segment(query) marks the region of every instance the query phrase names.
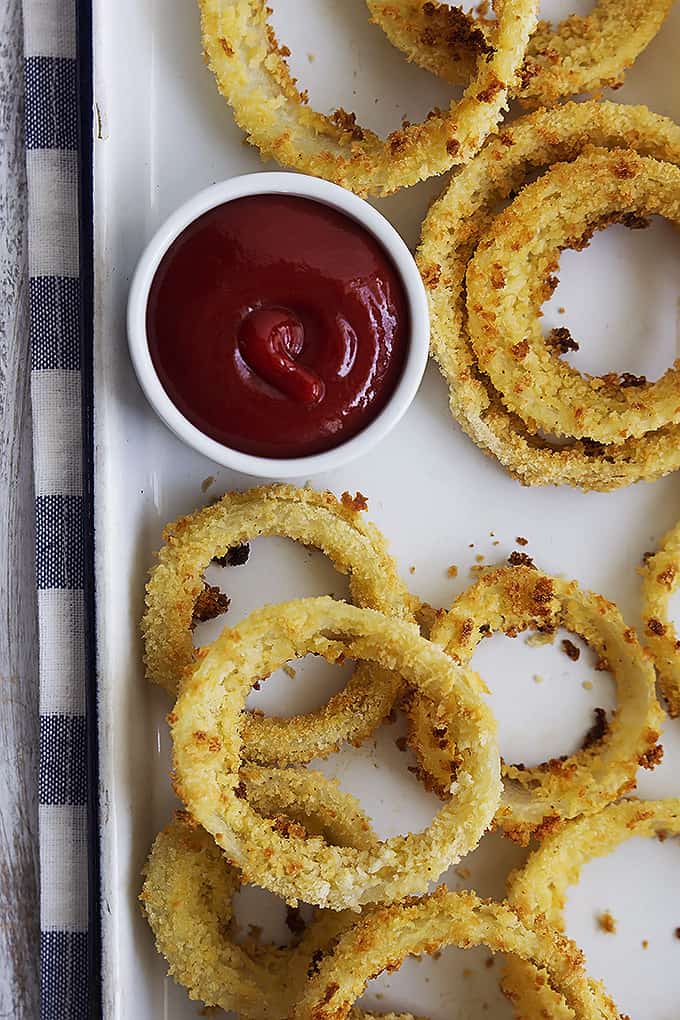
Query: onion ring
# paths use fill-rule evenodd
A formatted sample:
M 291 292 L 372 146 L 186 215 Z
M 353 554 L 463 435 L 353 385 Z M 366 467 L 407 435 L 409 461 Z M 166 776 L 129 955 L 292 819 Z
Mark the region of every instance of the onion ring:
M 142 624 L 145 650 L 144 657 L 148 679 L 175 694 L 180 677 L 197 657 L 190 634 L 195 603 L 203 589 L 203 573 L 214 557 L 221 557 L 231 548 L 260 536 L 284 536 L 324 551 L 338 571 L 348 575 L 352 597 L 358 605 L 377 609 L 387 614 L 410 619 L 412 602 L 378 529 L 362 520 L 361 513 L 327 493 L 281 485 L 271 485 L 240 492 L 227 493 L 219 502 L 180 519 L 164 528 L 164 544 L 147 586 L 145 615 Z M 317 712 L 286 719 L 246 714 L 242 730 L 245 759 L 263 764 L 296 765 L 333 752 L 344 739 L 358 744 L 387 716 L 402 685 L 400 676 L 370 664 L 360 664 L 346 686 Z
M 534 183 L 528 185 L 495 220 L 469 264 L 466 276 L 468 325 L 480 368 L 502 394 L 503 402 L 536 431 L 541 428 L 556 434 L 615 444 L 680 421 L 680 359 L 657 382 L 623 386 L 604 377 L 588 378 L 554 355 L 546 343 L 540 325 L 540 307 L 545 299 L 544 279 L 557 268 L 560 250 L 569 247 L 581 248 L 595 230 L 623 217 L 661 215 L 680 226 L 680 168 L 623 149 L 589 151 L 570 163 L 557 163 Z
M 493 824 L 519 843 L 526 845 L 532 836 L 541 836 L 561 820 L 597 811 L 633 788 L 639 766 L 654 767 L 662 751 L 657 747 L 662 715 L 656 699 L 654 673 L 633 631 L 627 628 L 616 607 L 601 596 L 581 590 L 576 583 L 552 578 L 527 566 L 491 569 L 457 599 L 450 611 L 440 616 L 432 628 L 430 639 L 444 648 L 457 664 L 467 669 L 476 648 L 484 636 L 502 631 L 512 637 L 527 629 L 552 632 L 560 626 L 583 637 L 612 672 L 617 688 L 618 708 L 602 737 L 567 757 L 553 759 L 534 768 L 503 764 L 504 792 Z M 446 754 L 436 749 L 442 723 L 432 717 L 431 704 L 412 693 L 404 704 L 410 727 L 409 741 L 435 791 L 440 795 L 448 788 L 450 765 Z M 428 765 L 422 760 L 427 748 Z
M 581 950 L 570 940 L 537 921 L 532 929 L 526 926 L 511 906 L 481 899 L 471 892 L 452 893 L 440 886 L 435 892 L 419 900 L 370 909 L 340 938 L 332 950 L 322 960 L 316 974 L 311 977 L 291 1015 L 291 1020 L 344 1020 L 357 998 L 361 996 L 369 980 L 385 969 L 396 969 L 408 955 L 431 954 L 449 945 L 466 948 L 483 944 L 492 951 L 510 954 L 545 970 L 551 987 L 574 1011 L 581 1020 L 620 1020 L 616 1008 L 600 986 L 588 979 Z
M 667 703 L 669 715 L 674 718 L 680 716 L 680 640 L 668 613 L 670 597 L 680 584 L 680 522 L 663 537 L 657 553 L 649 558 L 641 571 L 643 578 L 643 606 L 644 644 L 650 652 L 658 674 L 660 691 Z
M 323 597 L 296 601 L 256 611 L 233 631 L 225 630 L 187 676 L 171 717 L 176 789 L 189 811 L 213 836 L 248 881 L 265 887 L 295 906 L 298 900 L 336 909 L 356 909 L 363 903 L 392 900 L 426 890 L 428 883 L 475 846 L 496 812 L 500 796 L 500 769 L 493 717 L 464 671 L 454 665 L 442 651 L 420 636 L 416 625 Z M 449 798 L 423 833 L 393 837 L 368 850 L 338 848 L 293 827 L 278 828 L 275 820 L 262 818 L 239 793 L 241 759 L 240 714 L 251 684 L 286 661 L 312 651 L 333 662 L 343 657 L 372 661 L 403 674 L 405 682 L 436 700 L 450 727 L 443 741 L 458 769 L 449 786 Z
M 644 108 L 592 102 L 566 104 L 554 110 L 538 111 L 504 127 L 499 136 L 490 139 L 475 159 L 454 176 L 446 190 L 431 208 L 424 222 L 417 258 L 422 275 L 429 292 L 432 352 L 450 388 L 451 412 L 470 437 L 526 485 L 567 484 L 589 490 L 608 491 L 642 480 L 653 480 L 680 468 L 680 427 L 671 426 L 612 447 L 576 441 L 570 446 L 557 446 L 529 432 L 521 419 L 506 410 L 498 392 L 478 367 L 467 329 L 464 282 L 467 266 L 481 238 L 493 221 L 495 210 L 525 183 L 529 175 L 558 161 L 573 159 L 591 144 L 601 147 L 630 147 L 643 154 L 680 165 L 680 127 Z
M 559 931 L 564 931 L 564 907 L 567 887 L 578 882 L 582 866 L 591 859 L 607 855 L 621 844 L 633 837 L 654 838 L 680 834 L 680 800 L 653 801 L 625 800 L 607 807 L 597 815 L 581 818 L 567 823 L 547 838 L 529 858 L 525 866 L 510 875 L 508 889 L 509 900 L 527 925 L 531 925 L 537 917 Z M 541 981 L 541 976 L 534 966 L 515 959 L 508 959 L 502 982 L 503 990 L 513 1003 L 519 1015 L 529 1017 L 549 1017 L 553 1020 L 574 1020 L 574 1012 L 566 1007 Z
M 264 157 L 274 157 L 279 163 L 336 182 L 360 194 L 384 195 L 445 171 L 468 160 L 497 125 L 507 102 L 507 93 L 522 61 L 528 40 L 536 24 L 536 0 L 505 0 L 500 16 L 492 52 L 481 55 L 462 99 L 443 112 L 435 111 L 424 121 L 393 132 L 384 140 L 356 123 L 355 116 L 340 110 L 328 117 L 306 106 L 307 96 L 298 90 L 287 65 L 288 48 L 279 46 L 269 22 L 266 0 L 200 0 L 204 53 L 221 92 L 233 108 L 235 120 Z
M 672 0 L 655 0 L 651 4 L 639 0 L 599 0 L 587 17 L 572 15 L 553 28 L 550 22 L 540 21 L 529 42 L 517 85 L 510 95 L 529 107 L 551 106 L 560 98 L 616 87 L 623 83 L 625 72 L 657 34 L 672 6 Z M 453 84 L 467 84 L 477 56 L 493 44 L 496 22 L 469 14 L 449 5 L 426 0 L 366 0 L 372 20 L 384 30 L 392 44 L 411 61 Z
M 232 921 L 232 898 L 242 883 L 241 875 L 227 860 L 210 835 L 185 812 L 178 812 L 173 821 L 157 836 L 144 871 L 144 884 L 140 898 L 159 950 L 169 963 L 169 974 L 187 990 L 190 998 L 257 1020 L 284 1020 L 302 990 L 313 956 L 352 921 L 352 913 L 320 912 L 297 946 L 282 948 L 257 942 L 240 945 L 228 936 Z M 336 782 L 316 772 L 247 767 L 240 774 L 251 803 L 266 814 L 280 813 L 339 844 L 363 849 L 372 846 L 376 838 L 366 817 L 354 797 L 341 791 Z

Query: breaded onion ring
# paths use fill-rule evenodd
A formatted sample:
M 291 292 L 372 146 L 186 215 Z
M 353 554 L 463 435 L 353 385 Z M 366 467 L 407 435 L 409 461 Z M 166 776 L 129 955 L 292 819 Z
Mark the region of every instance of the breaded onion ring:
M 144 884 L 140 898 L 160 953 L 168 960 L 170 976 L 187 989 L 189 997 L 254 1020 L 283 1020 L 302 990 L 312 957 L 351 922 L 353 914 L 321 912 L 296 946 L 284 949 L 253 940 L 239 945 L 229 934 L 232 924 L 232 898 L 243 882 L 240 873 L 228 861 L 211 836 L 184 812 L 178 812 L 174 820 L 157 836 L 144 870 Z M 339 845 L 365 849 L 376 841 L 368 820 L 353 796 L 341 791 L 336 782 L 316 772 L 250 767 L 241 770 L 241 778 L 251 803 L 264 814 L 278 814 Z
M 526 485 L 567 484 L 588 490 L 607 491 L 641 480 L 653 480 L 680 468 L 680 428 L 674 425 L 617 445 L 605 446 L 579 441 L 559 446 L 530 432 L 520 418 L 508 411 L 487 376 L 480 372 L 468 333 L 464 283 L 467 265 L 501 204 L 520 189 L 532 173 L 557 162 L 576 158 L 589 145 L 630 148 L 660 160 L 680 165 L 680 127 L 644 108 L 586 101 L 532 114 L 504 127 L 499 135 L 489 140 L 477 157 L 455 175 L 439 200 L 433 204 L 424 223 L 417 258 L 429 294 L 432 351 L 450 387 L 450 410 L 468 435 Z
M 654 767 L 662 752 L 657 746 L 662 714 L 656 699 L 654 673 L 633 631 L 625 626 L 617 607 L 600 596 L 581 590 L 576 583 L 550 577 L 525 566 L 491 569 L 457 599 L 451 610 L 436 621 L 429 638 L 444 648 L 456 663 L 466 668 L 483 636 L 499 632 L 514 636 L 527 629 L 552 632 L 561 626 L 583 637 L 613 675 L 617 687 L 618 709 L 600 737 L 568 757 L 556 758 L 532 768 L 503 763 L 504 791 L 494 824 L 517 842 L 526 845 L 532 836 L 549 831 L 559 820 L 594 812 L 634 788 L 639 766 Z M 437 793 L 445 791 L 449 780 L 450 758 L 436 748 L 446 722 L 432 703 L 417 694 L 410 694 L 405 707 L 410 723 L 409 741 Z M 428 765 L 422 760 L 427 748 Z
M 664 536 L 656 553 L 647 560 L 641 571 L 643 578 L 643 604 L 642 615 L 644 630 L 644 643 L 651 653 L 658 674 L 660 690 L 667 703 L 669 715 L 673 717 L 680 716 L 680 640 L 668 613 L 670 598 L 680 584 L 680 522 Z
M 508 887 L 509 901 L 528 926 L 538 918 L 559 931 L 564 931 L 564 910 L 567 887 L 578 882 L 582 866 L 591 859 L 609 854 L 632 837 L 661 838 L 680 834 L 680 800 L 669 799 L 654 801 L 625 800 L 604 809 L 601 813 L 569 822 L 548 837 L 529 858 L 525 866 L 510 875 Z M 574 1020 L 575 1014 L 542 981 L 542 972 L 521 960 L 509 958 L 502 982 L 503 991 L 513 1003 L 518 1014 L 527 1017 L 549 1017 L 553 1020 Z
M 595 230 L 626 217 L 663 216 L 680 226 L 680 168 L 624 149 L 610 151 L 593 149 L 570 163 L 557 163 L 538 180 L 527 186 L 495 220 L 480 242 L 466 273 L 468 326 L 479 365 L 502 396 L 504 404 L 523 419 L 534 433 L 540 428 L 558 435 L 615 444 L 680 421 L 680 358 L 656 383 L 636 380 L 634 385 L 619 383 L 619 376 L 587 377 L 559 358 L 545 341 L 540 323 L 540 308 L 546 298 L 544 281 L 557 269 L 563 248 L 582 248 Z
M 475 847 L 496 812 L 501 793 L 500 768 L 493 717 L 464 670 L 456 666 L 440 649 L 420 636 L 416 625 L 323 597 L 296 601 L 255 611 L 234 630 L 226 630 L 204 653 L 185 681 L 171 717 L 176 789 L 189 811 L 214 837 L 249 881 L 265 887 L 295 906 L 297 899 L 336 910 L 421 892 L 448 866 Z M 406 683 L 436 701 L 449 724 L 443 743 L 456 769 L 449 782 L 449 797 L 425 832 L 394 837 L 365 850 L 336 847 L 296 826 L 280 826 L 275 819 L 260 817 L 240 789 L 241 754 L 240 715 L 252 684 L 288 660 L 312 652 L 334 662 L 344 657 L 375 662 L 403 674 Z
M 383 139 L 357 124 L 354 115 L 341 110 L 329 117 L 306 106 L 307 94 L 299 92 L 287 66 L 288 49 L 279 45 L 268 21 L 267 0 L 200 0 L 204 52 L 221 92 L 233 108 L 235 120 L 264 157 L 274 157 L 279 163 L 336 182 L 360 194 L 384 195 L 445 171 L 468 160 L 498 123 L 536 21 L 536 0 L 504 0 L 492 51 L 481 55 L 462 99 L 442 112 L 434 111 L 423 122 L 399 129 Z
M 587 17 L 571 15 L 555 27 L 542 20 L 530 40 L 517 84 L 510 94 L 529 107 L 553 105 L 559 98 L 592 92 L 622 84 L 625 72 L 656 35 L 672 7 L 672 0 L 599 0 Z M 366 0 L 372 20 L 382 27 L 391 42 L 411 61 L 454 84 L 466 84 L 478 54 L 487 51 L 494 41 L 495 22 L 463 12 L 446 4 L 421 0 Z
M 620 1020 L 616 1008 L 601 987 L 588 979 L 581 950 L 570 940 L 537 921 L 532 928 L 527 927 L 510 906 L 481 899 L 471 892 L 452 893 L 440 886 L 435 892 L 419 900 L 368 910 L 338 941 L 332 950 L 322 960 L 316 973 L 311 977 L 291 1015 L 291 1020 L 345 1020 L 352 1005 L 362 994 L 369 980 L 385 969 L 396 969 L 408 955 L 431 954 L 449 945 L 467 948 L 484 945 L 493 953 L 500 952 L 529 962 L 545 971 L 550 988 L 571 1008 L 580 1020 Z
M 146 610 L 142 623 L 147 678 L 175 694 L 182 674 L 194 660 L 197 652 L 192 643 L 192 620 L 195 604 L 204 586 L 203 573 L 213 558 L 223 556 L 229 549 L 262 536 L 283 536 L 324 551 L 338 571 L 348 575 L 352 598 L 358 605 L 377 609 L 387 614 L 410 619 L 411 598 L 399 577 L 382 535 L 347 501 L 343 504 L 330 493 L 284 485 L 271 485 L 240 492 L 227 493 L 219 502 L 169 524 L 164 531 L 165 542 L 147 585 Z M 285 719 L 245 714 L 242 731 L 244 759 L 262 764 L 295 765 L 332 753 L 343 740 L 360 743 L 390 711 L 401 685 L 401 677 L 371 664 L 359 664 L 346 687 L 317 712 Z

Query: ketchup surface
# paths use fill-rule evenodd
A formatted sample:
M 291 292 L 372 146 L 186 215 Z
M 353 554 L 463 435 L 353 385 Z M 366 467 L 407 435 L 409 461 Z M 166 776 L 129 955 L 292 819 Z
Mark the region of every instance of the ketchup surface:
M 159 265 L 150 289 L 146 324 L 150 352 L 159 377 L 172 402 L 199 430 L 225 445 L 249 454 L 278 458 L 302 456 L 335 447 L 363 429 L 380 412 L 399 381 L 407 350 L 410 326 L 407 298 L 399 274 L 383 248 L 362 226 L 340 212 L 307 198 L 260 194 L 228 202 L 204 214 L 176 239 Z

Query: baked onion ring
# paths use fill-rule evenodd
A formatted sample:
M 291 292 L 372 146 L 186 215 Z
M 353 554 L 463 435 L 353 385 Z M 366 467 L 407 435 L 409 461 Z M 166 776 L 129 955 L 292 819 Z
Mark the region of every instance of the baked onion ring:
M 528 926 L 538 918 L 560 932 L 564 930 L 564 910 L 567 887 L 578 882 L 582 866 L 593 858 L 607 855 L 629 839 L 635 837 L 654 838 L 680 834 L 680 799 L 653 801 L 625 800 L 607 807 L 598 814 L 569 822 L 548 837 L 532 854 L 524 867 L 510 874 L 508 888 L 509 901 Z M 553 1020 L 574 1020 L 574 1013 L 541 980 L 541 974 L 533 965 L 509 957 L 502 981 L 503 990 L 514 1005 L 519 1015 L 529 1017 L 549 1017 Z
M 565 936 L 551 930 L 537 920 L 532 929 L 527 927 L 510 906 L 481 899 L 471 892 L 452 893 L 440 886 L 435 892 L 419 900 L 370 909 L 341 936 L 333 948 L 320 962 L 317 972 L 311 977 L 291 1015 L 291 1020 L 345 1020 L 352 1005 L 362 994 L 369 980 L 385 969 L 396 969 L 408 955 L 431 954 L 449 945 L 465 948 L 484 945 L 493 953 L 501 952 L 528 961 L 545 971 L 550 988 L 571 1008 L 580 1020 L 620 1020 L 616 1008 L 600 986 L 588 979 L 581 950 Z
M 229 934 L 232 924 L 232 898 L 243 882 L 240 873 L 228 861 L 211 836 L 184 812 L 178 812 L 173 821 L 157 836 L 144 869 L 144 883 L 140 898 L 159 950 L 168 962 L 170 975 L 188 991 L 189 997 L 254 1020 L 283 1020 L 301 992 L 312 957 L 352 921 L 352 913 L 320 912 L 296 946 L 281 948 L 251 940 L 239 945 Z M 321 773 L 250 766 L 241 770 L 241 779 L 251 803 L 264 814 L 278 814 L 338 844 L 364 850 L 376 841 L 367 818 L 354 798 Z
M 517 84 L 510 95 L 529 107 L 550 106 L 563 97 L 593 92 L 622 84 L 625 72 L 656 35 L 672 7 L 672 0 L 598 0 L 588 16 L 571 15 L 554 28 L 548 21 L 540 21 L 530 40 Z M 467 84 L 479 52 L 486 53 L 494 41 L 495 21 L 462 12 L 447 4 L 422 0 L 366 0 L 372 20 L 384 30 L 390 41 L 411 61 L 453 84 Z
M 654 767 L 662 751 L 657 747 L 662 715 L 656 699 L 654 673 L 633 631 L 625 626 L 617 607 L 600 596 L 581 590 L 576 583 L 550 577 L 526 566 L 491 569 L 458 598 L 449 612 L 441 615 L 432 628 L 430 639 L 444 648 L 457 664 L 467 669 L 477 646 L 485 636 L 499 632 L 514 636 L 527 629 L 551 632 L 562 627 L 583 637 L 602 662 L 610 668 L 617 687 L 618 707 L 601 738 L 566 757 L 556 758 L 533 768 L 502 763 L 503 794 L 494 825 L 525 846 L 532 836 L 543 834 L 561 820 L 595 812 L 632 789 L 639 766 Z M 444 722 L 432 710 L 432 704 L 416 693 L 411 693 L 404 704 L 410 727 L 409 740 L 434 790 L 441 796 L 450 781 L 450 759 L 436 748 Z
M 385 195 L 463 163 L 477 151 L 487 135 L 495 129 L 507 104 L 507 89 L 512 86 L 536 20 L 536 0 L 504 0 L 492 51 L 480 56 L 463 97 L 443 112 L 435 111 L 422 122 L 393 131 L 385 140 L 357 124 L 354 116 L 341 110 L 328 117 L 306 106 L 306 95 L 298 90 L 287 65 L 288 48 L 279 46 L 268 20 L 269 9 L 265 0 L 199 0 L 204 50 L 219 89 L 233 109 L 235 120 L 264 157 L 274 157 L 279 163 L 336 182 L 360 194 Z
M 680 165 L 680 126 L 643 108 L 590 101 L 533 113 L 503 127 L 499 135 L 490 139 L 474 160 L 453 176 L 448 187 L 431 208 L 424 222 L 417 258 L 429 294 L 432 352 L 450 388 L 450 407 L 455 418 L 472 439 L 526 485 L 568 484 L 587 490 L 608 491 L 642 480 L 653 480 L 680 468 L 680 428 L 672 425 L 642 437 L 608 447 L 576 440 L 570 445 L 557 445 L 530 432 L 520 418 L 508 411 L 487 376 L 480 372 L 468 333 L 464 283 L 467 266 L 480 239 L 492 223 L 496 211 L 511 194 L 519 190 L 532 173 L 557 162 L 576 158 L 588 146 L 627 147 L 660 160 Z
M 358 605 L 378 609 L 386 614 L 411 619 L 411 598 L 398 575 L 382 534 L 348 503 L 339 502 L 332 494 L 278 484 L 227 494 L 217 503 L 175 521 L 164 529 L 165 542 L 147 585 L 145 614 L 142 623 L 147 678 L 174 694 L 184 671 L 195 660 L 197 652 L 192 643 L 192 620 L 195 603 L 204 587 L 203 573 L 213 558 L 225 555 L 229 549 L 262 536 L 283 536 L 324 551 L 338 571 L 348 575 L 352 598 Z M 343 740 L 359 743 L 387 716 L 402 685 L 400 676 L 368 663 L 358 665 L 346 687 L 317 712 L 286 719 L 245 714 L 242 730 L 244 759 L 264 764 L 286 765 L 304 763 L 333 752 Z
M 190 812 L 213 836 L 248 881 L 265 887 L 295 906 L 297 899 L 338 910 L 421 892 L 451 864 L 475 847 L 496 812 L 501 792 L 500 769 L 493 717 L 463 669 L 456 666 L 440 649 L 420 636 L 416 625 L 323 597 L 295 601 L 255 611 L 234 630 L 226 630 L 203 654 L 184 683 L 171 717 L 176 790 Z M 240 715 L 252 683 L 290 659 L 311 652 L 333 661 L 346 657 L 374 662 L 403 674 L 405 682 L 437 702 L 449 725 L 441 741 L 457 770 L 449 782 L 449 797 L 425 832 L 394 837 L 365 850 L 335 847 L 295 826 L 278 827 L 275 819 L 261 817 L 240 793 L 241 754 Z
M 480 369 L 487 374 L 508 408 L 520 416 L 535 433 L 539 428 L 563 436 L 594 440 L 601 443 L 618 443 L 680 421 L 680 359 L 657 381 L 623 385 L 617 377 L 587 377 L 556 356 L 545 341 L 540 324 L 540 307 L 545 299 L 545 280 L 559 265 L 559 253 L 565 248 L 582 248 L 594 231 L 622 218 L 661 215 L 680 226 L 680 168 L 626 149 L 589 151 L 570 163 L 557 163 L 538 180 L 528 185 L 496 219 L 476 250 L 466 273 L 468 326 Z
M 648 559 L 641 571 L 643 578 L 643 606 L 642 613 L 644 632 L 644 643 L 651 653 L 658 674 L 660 691 L 667 703 L 668 712 L 671 717 L 680 716 L 680 640 L 668 613 L 670 598 L 680 584 L 680 522 L 664 536 L 656 553 Z

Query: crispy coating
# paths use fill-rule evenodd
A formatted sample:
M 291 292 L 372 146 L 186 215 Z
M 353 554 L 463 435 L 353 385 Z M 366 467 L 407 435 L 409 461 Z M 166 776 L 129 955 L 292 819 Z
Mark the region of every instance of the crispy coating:
M 320 911 L 297 945 L 285 949 L 250 939 L 240 944 L 232 939 L 232 898 L 243 882 L 239 870 L 232 866 L 210 835 L 185 812 L 178 812 L 173 821 L 157 836 L 144 869 L 144 883 L 140 898 L 160 953 L 168 960 L 170 975 L 195 999 L 254 1020 L 283 1020 L 301 992 L 311 962 L 332 938 L 350 923 L 353 915 Z M 250 765 L 240 772 L 245 793 L 260 812 L 290 819 L 342 846 L 366 848 L 376 841 L 369 822 L 354 797 L 341 791 L 336 782 L 316 772 L 262 768 Z
M 510 906 L 481 899 L 471 892 L 452 893 L 440 886 L 435 892 L 419 900 L 370 909 L 348 930 L 342 934 L 332 951 L 323 958 L 317 971 L 310 979 L 291 1015 L 291 1020 L 344 1020 L 357 998 L 361 996 L 369 980 L 384 970 L 396 969 L 408 955 L 432 954 L 449 945 L 465 948 L 484 945 L 494 953 L 500 952 L 527 961 L 540 968 L 558 1000 L 568 1005 L 581 1020 L 619 1020 L 618 1012 L 599 984 L 590 980 L 585 971 L 583 954 L 574 943 L 537 920 L 530 929 Z M 532 1019 L 542 1014 L 534 1013 L 520 1014 Z
M 500 765 L 493 717 L 481 698 L 477 684 L 438 647 L 420 636 L 416 625 L 323 597 L 295 601 L 255 611 L 234 630 L 227 629 L 203 654 L 186 679 L 171 717 L 176 791 L 190 812 L 213 836 L 247 880 L 263 886 L 295 906 L 299 900 L 337 910 L 374 902 L 387 902 L 422 891 L 448 867 L 474 848 L 493 818 L 501 796 Z M 239 790 L 242 748 L 240 715 L 253 682 L 288 661 L 312 651 L 332 662 L 341 657 L 376 662 L 384 668 L 400 672 L 409 686 L 434 700 L 449 723 L 445 747 L 450 758 L 456 760 L 456 774 L 449 783 L 449 797 L 425 832 L 394 837 L 365 850 L 332 846 L 322 838 L 288 825 L 283 832 L 274 820 L 261 817 Z
M 536 25 L 536 0 L 504 0 L 492 51 L 480 54 L 463 97 L 444 111 L 433 111 L 424 121 L 404 127 L 383 139 L 357 124 L 354 115 L 341 110 L 329 117 L 306 105 L 306 95 L 299 91 L 287 65 L 288 48 L 279 45 L 269 23 L 266 0 L 199 0 L 204 50 L 219 89 L 233 108 L 235 120 L 264 157 L 275 158 L 279 163 L 336 182 L 360 194 L 384 195 L 445 171 L 468 160 L 497 125 L 507 104 L 507 95 L 522 62 L 528 40 Z
M 466 273 L 468 326 L 480 369 L 487 374 L 508 409 L 521 417 L 532 433 L 542 429 L 556 435 L 616 444 L 680 421 L 680 358 L 658 381 L 629 385 L 615 377 L 588 377 L 557 357 L 544 340 L 539 311 L 545 299 L 542 283 L 557 267 L 562 249 L 581 246 L 593 231 L 630 215 L 660 215 L 680 225 L 680 168 L 624 149 L 592 149 L 572 162 L 556 164 L 537 181 L 527 186 L 495 220 L 480 242 Z
M 491 569 L 457 599 L 450 611 L 437 619 L 429 636 L 460 665 L 466 668 L 483 636 L 498 632 L 514 636 L 527 629 L 552 632 L 561 626 L 583 637 L 601 660 L 606 658 L 616 683 L 618 707 L 609 724 L 572 756 L 557 758 L 533 768 L 503 763 L 504 791 L 494 824 L 515 840 L 526 845 L 532 836 L 543 834 L 561 820 L 595 812 L 633 788 L 640 765 L 654 767 L 662 714 L 656 699 L 653 671 L 633 631 L 627 628 L 616 607 L 601 596 L 581 590 L 575 582 L 549 577 L 529 567 Z M 447 720 L 428 699 L 411 695 L 407 703 L 411 742 L 435 791 L 440 793 L 450 781 L 450 760 L 445 751 L 436 751 Z M 429 767 L 422 762 L 422 753 L 429 744 Z
M 631 799 L 607 806 L 600 813 L 568 822 L 547 837 L 540 847 L 532 853 L 524 867 L 512 873 L 508 882 L 508 900 L 528 926 L 539 919 L 559 931 L 564 931 L 564 911 L 567 888 L 578 882 L 583 865 L 593 858 L 606 856 L 627 840 L 634 837 L 665 838 L 667 834 L 680 835 L 680 799 L 645 801 Z M 581 1015 L 560 1000 L 540 979 L 540 972 L 532 965 L 512 958 L 507 961 L 502 983 L 504 992 L 512 1001 L 518 1014 L 527 1017 L 549 1017 L 553 1020 L 574 1020 Z
M 576 440 L 559 445 L 530 432 L 519 417 L 509 412 L 487 376 L 481 372 L 468 333 L 465 284 L 467 266 L 500 205 L 521 188 L 530 175 L 556 163 L 577 158 L 589 145 L 610 148 L 624 147 L 669 163 L 680 164 L 680 127 L 642 107 L 636 107 L 590 101 L 532 113 L 507 126 L 484 146 L 476 158 L 453 177 L 447 189 L 431 208 L 424 223 L 417 258 L 429 294 L 432 352 L 450 388 L 450 407 L 455 418 L 474 441 L 526 485 L 567 484 L 587 490 L 608 491 L 643 479 L 653 480 L 680 468 L 680 428 L 674 425 L 610 447 Z
M 510 95 L 529 107 L 549 106 L 564 97 L 590 93 L 622 84 L 626 71 L 658 32 L 672 5 L 672 0 L 599 0 L 587 16 L 571 15 L 555 27 L 548 21 L 541 21 L 530 40 L 518 80 Z M 494 21 L 470 14 L 464 15 L 458 8 L 428 0 L 366 0 L 372 20 L 383 28 L 391 42 L 412 61 L 453 84 L 466 84 L 478 54 L 493 44 L 495 29 Z
M 675 717 L 680 716 L 680 640 L 668 612 L 670 599 L 680 583 L 680 522 L 663 537 L 656 555 L 649 557 L 641 571 L 643 579 L 642 589 L 643 607 L 642 612 L 644 645 L 650 651 L 658 674 L 660 690 L 667 704 L 669 715 Z
M 181 676 L 196 658 L 191 633 L 196 603 L 204 589 L 203 573 L 213 558 L 260 536 L 284 536 L 325 552 L 338 571 L 348 575 L 351 594 L 357 604 L 410 620 L 412 600 L 399 577 L 380 531 L 362 518 L 352 503 L 340 502 L 330 493 L 278 484 L 228 493 L 218 502 L 165 526 L 164 542 L 146 588 L 146 609 L 142 623 L 146 677 L 175 695 Z M 357 743 L 364 739 L 390 711 L 401 686 L 401 677 L 371 664 L 359 665 L 345 688 L 318 711 L 291 718 L 259 717 L 247 712 L 243 724 L 244 758 L 261 764 L 296 765 L 333 752 L 344 739 Z

